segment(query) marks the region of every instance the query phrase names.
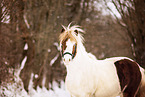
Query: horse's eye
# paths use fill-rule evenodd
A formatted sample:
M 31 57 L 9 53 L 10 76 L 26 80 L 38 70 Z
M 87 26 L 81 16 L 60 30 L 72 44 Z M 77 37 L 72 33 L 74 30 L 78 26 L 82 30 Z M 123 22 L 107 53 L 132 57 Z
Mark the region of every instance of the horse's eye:
M 65 30 L 64 27 L 61 31 L 62 34 Z
M 78 30 L 76 30 L 74 31 L 77 36 L 78 34 Z

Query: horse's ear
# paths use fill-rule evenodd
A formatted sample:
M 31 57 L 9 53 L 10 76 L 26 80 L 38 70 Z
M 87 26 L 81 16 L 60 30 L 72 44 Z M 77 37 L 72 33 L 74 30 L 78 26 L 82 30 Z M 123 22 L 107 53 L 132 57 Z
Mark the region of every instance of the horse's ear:
M 62 28 L 61 32 L 62 34 L 65 30 L 66 29 Z
M 78 35 L 78 30 L 73 31 L 77 34 L 75 35 Z

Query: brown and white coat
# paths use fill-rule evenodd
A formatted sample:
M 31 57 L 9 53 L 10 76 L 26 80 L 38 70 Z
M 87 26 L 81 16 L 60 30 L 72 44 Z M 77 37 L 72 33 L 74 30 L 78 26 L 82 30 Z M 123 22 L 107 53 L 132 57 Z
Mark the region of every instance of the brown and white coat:
M 68 90 L 73 97 L 114 97 L 118 96 L 123 97 L 145 97 L 145 73 L 144 69 L 140 67 L 137 63 L 130 59 L 126 57 L 117 57 L 109 58 L 102 60 L 97 60 L 94 56 L 89 53 L 87 53 L 84 46 L 83 45 L 83 38 L 81 34 L 78 32 L 82 32 L 84 31 L 78 27 L 80 26 L 76 26 L 68 27 L 70 26 L 66 27 L 62 27 L 64 28 L 60 36 L 60 48 L 63 59 L 65 65 L 67 70 L 67 74 L 65 82 L 67 90 Z

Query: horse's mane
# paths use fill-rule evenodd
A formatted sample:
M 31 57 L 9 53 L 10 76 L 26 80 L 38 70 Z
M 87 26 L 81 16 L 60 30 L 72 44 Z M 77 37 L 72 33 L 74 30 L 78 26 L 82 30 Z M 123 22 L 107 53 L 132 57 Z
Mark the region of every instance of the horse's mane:
M 63 29 L 64 27 L 64 32 L 61 33 L 59 37 L 59 40 L 62 41 L 66 39 L 66 38 L 70 38 L 72 41 L 79 42 L 84 42 L 84 37 L 83 39 L 82 35 L 84 32 L 80 27 L 79 25 L 75 25 L 70 27 L 71 24 L 69 24 L 68 27 L 66 27 L 62 25 Z M 73 31 L 77 30 L 78 31 L 78 35 L 77 36 L 75 32 Z

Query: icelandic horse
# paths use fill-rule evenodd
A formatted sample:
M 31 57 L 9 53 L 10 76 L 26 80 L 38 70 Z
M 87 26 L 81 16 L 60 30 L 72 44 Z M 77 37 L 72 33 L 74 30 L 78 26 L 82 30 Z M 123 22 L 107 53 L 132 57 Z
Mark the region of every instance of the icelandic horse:
M 140 68 L 139 64 L 129 58 L 125 57 L 115 57 L 109 58 L 102 60 L 97 60 L 95 56 L 89 53 L 87 53 L 85 48 L 83 44 L 84 40 L 83 36 L 81 35 L 85 32 L 79 27 L 81 26 L 75 25 L 70 27 L 70 23 L 67 28 L 63 26 L 63 28 L 59 37 L 60 43 L 60 50 L 63 62 L 66 67 L 67 73 L 65 81 L 66 89 L 68 90 L 72 97 L 145 97 L 145 71 L 141 66 Z

